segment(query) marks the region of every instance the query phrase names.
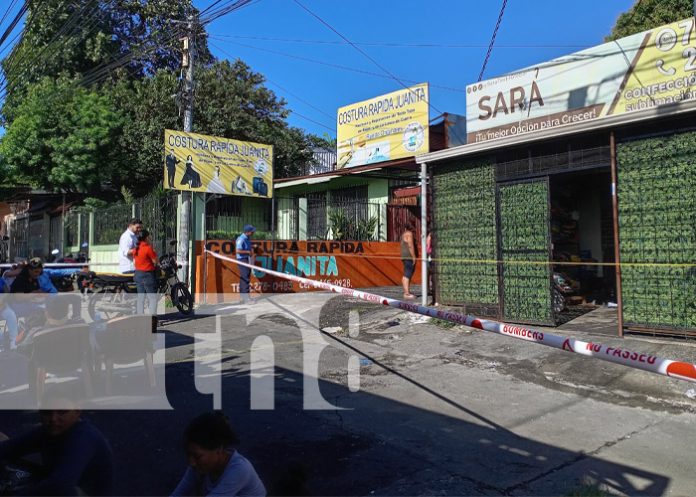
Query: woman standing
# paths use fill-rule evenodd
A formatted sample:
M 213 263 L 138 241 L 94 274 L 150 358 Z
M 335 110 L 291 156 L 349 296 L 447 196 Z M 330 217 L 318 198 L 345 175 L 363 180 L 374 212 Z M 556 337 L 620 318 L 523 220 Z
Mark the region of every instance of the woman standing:
M 158 259 L 156 254 L 150 243 L 150 235 L 149 231 L 143 229 L 138 236 L 138 242 L 135 248 L 133 257 L 135 269 L 134 279 L 137 289 L 137 314 L 144 314 L 144 304 L 145 294 L 147 294 L 150 314 L 156 315 L 158 297 L 157 293 L 158 291 L 156 273 Z
M 412 222 L 408 221 L 405 226 L 405 229 L 401 237 L 400 249 L 403 268 L 402 287 L 403 285 L 403 295 L 404 299 L 412 300 L 416 298 L 410 291 L 410 287 L 411 279 L 414 273 L 416 264 L 417 256 L 414 240 L 415 236 L 414 237 L 415 228 Z

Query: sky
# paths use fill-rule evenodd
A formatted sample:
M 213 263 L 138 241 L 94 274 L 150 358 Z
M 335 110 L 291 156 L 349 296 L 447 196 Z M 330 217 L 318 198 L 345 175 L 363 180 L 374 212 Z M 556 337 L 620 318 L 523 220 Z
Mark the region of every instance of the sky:
M 292 0 L 259 0 L 208 25 L 210 50 L 219 58 L 232 60 L 239 58 L 266 77 L 268 87 L 286 100 L 292 112 L 289 123 L 314 134 L 335 136 L 336 111 L 340 107 L 403 88 L 402 84 L 430 82 L 431 118 L 445 112 L 465 115 L 466 85 L 477 81 L 502 4 L 502 0 L 454 0 L 435 2 L 408 0 L 355 0 L 348 2 L 333 0 L 298 0 L 306 7 L 359 47 L 402 82 L 394 79 Z M 493 50 L 484 75 L 486 79 L 602 43 L 620 14 L 631 7 L 633 0 L 508 0 Z M 194 0 L 194 4 L 201 10 L 211 4 L 213 0 Z M 420 48 L 412 45 L 438 45 Z M 356 71 L 334 67 L 343 66 Z
M 241 59 L 267 78 L 267 86 L 288 102 L 290 124 L 315 134 L 335 137 L 337 108 L 423 82 L 430 83 L 431 119 L 443 112 L 465 115 L 465 86 L 477 81 L 502 4 L 502 0 L 454 0 L 435 2 L 408 0 L 255 0 L 249 5 L 208 24 L 210 50 L 220 59 Z M 635 0 L 508 0 L 484 78 L 490 78 L 602 43 L 620 13 L 629 9 Z M 298 1 L 375 60 L 379 67 L 301 7 Z M 0 0 L 0 12 L 8 1 L 14 15 L 22 3 L 15 0 Z M 202 11 L 216 0 L 193 0 L 195 6 Z M 5 43 L 0 56 L 5 55 L 11 46 Z

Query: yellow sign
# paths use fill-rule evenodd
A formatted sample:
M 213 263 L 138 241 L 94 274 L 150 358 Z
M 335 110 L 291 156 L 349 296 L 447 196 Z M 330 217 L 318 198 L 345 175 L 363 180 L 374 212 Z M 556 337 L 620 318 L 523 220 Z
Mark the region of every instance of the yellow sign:
M 273 194 L 273 146 L 172 130 L 165 130 L 165 155 L 164 188 L 191 191 L 265 198 L 271 198 Z
M 688 100 L 696 99 L 696 47 L 694 43 L 694 19 L 690 18 L 651 30 L 645 34 L 640 50 L 632 64 L 632 71 L 609 112 L 611 114 L 620 114 Z
M 369 100 L 343 107 L 338 110 L 337 123 L 337 133 L 338 151 L 337 168 L 347 168 L 418 155 L 429 152 L 429 90 L 427 82 L 418 85 L 374 98 Z

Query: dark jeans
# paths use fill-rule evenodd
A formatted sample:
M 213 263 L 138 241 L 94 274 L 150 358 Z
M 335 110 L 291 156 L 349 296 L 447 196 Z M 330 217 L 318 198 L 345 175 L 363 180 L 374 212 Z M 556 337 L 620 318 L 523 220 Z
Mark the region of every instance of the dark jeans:
M 158 297 L 157 292 L 158 291 L 155 271 L 142 271 L 136 270 L 134 274 L 134 279 L 138 293 L 137 298 L 137 314 L 144 314 L 144 303 L 145 295 L 147 294 L 149 305 L 149 312 L 156 315 Z
M 240 293 L 240 301 L 243 303 L 249 300 L 250 280 L 251 268 L 244 266 L 239 265 L 240 277 L 240 285 L 239 289 Z M 241 262 L 249 263 L 248 259 L 244 260 L 241 260 Z

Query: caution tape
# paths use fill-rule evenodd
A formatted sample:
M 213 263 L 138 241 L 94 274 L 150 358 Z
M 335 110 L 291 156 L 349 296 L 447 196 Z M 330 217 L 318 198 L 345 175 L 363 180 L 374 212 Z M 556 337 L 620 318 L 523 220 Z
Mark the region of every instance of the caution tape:
M 441 310 L 370 293 L 312 280 L 267 269 L 243 262 L 207 250 L 204 252 L 216 258 L 227 261 L 278 277 L 301 283 L 342 295 L 411 312 L 530 342 L 541 344 L 561 350 L 587 356 L 685 381 L 696 382 L 696 364 L 660 358 L 653 355 L 629 350 L 624 348 L 605 345 L 552 334 L 541 330 L 536 330 L 522 326 L 504 323 L 449 311 Z
M 696 262 L 686 263 L 656 262 L 608 262 L 574 261 L 557 261 L 549 260 L 541 261 L 519 260 L 477 259 L 473 259 L 446 257 L 417 257 L 416 260 L 428 262 L 440 262 L 489 265 L 528 266 L 565 266 L 574 267 L 578 266 L 607 267 L 614 268 L 618 266 L 623 267 L 644 268 L 648 267 L 671 268 L 696 268 Z M 335 253 L 330 254 L 337 258 L 357 258 L 374 260 L 378 259 L 402 261 L 402 256 L 399 254 L 390 255 L 370 254 L 359 254 Z M 307 256 L 312 254 L 305 251 L 283 249 L 285 250 L 278 250 L 276 254 L 281 255 L 290 254 L 294 256 Z M 265 249 L 266 251 L 263 255 L 268 257 L 269 249 Z M 217 254 L 217 252 L 212 252 L 206 249 L 206 251 Z

